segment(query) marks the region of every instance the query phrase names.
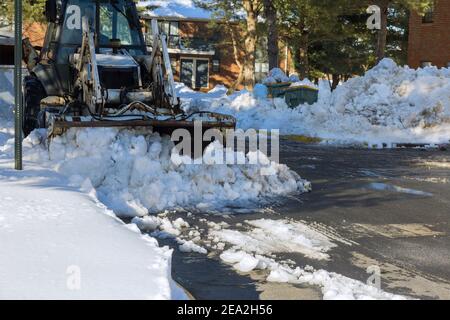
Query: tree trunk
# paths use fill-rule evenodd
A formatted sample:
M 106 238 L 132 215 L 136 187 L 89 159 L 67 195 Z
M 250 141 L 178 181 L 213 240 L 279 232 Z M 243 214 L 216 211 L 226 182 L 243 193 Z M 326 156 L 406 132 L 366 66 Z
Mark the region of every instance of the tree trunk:
M 279 38 L 277 22 L 277 11 L 272 0 L 264 0 L 264 8 L 268 29 L 268 41 L 267 46 L 269 65 L 269 71 L 279 66 L 279 46 L 278 48 Z
M 243 5 L 247 15 L 246 23 L 247 25 L 247 29 L 245 39 L 245 59 L 243 64 L 244 72 L 244 85 L 247 89 L 252 90 L 254 86 L 255 82 L 255 57 L 257 37 L 256 29 L 257 21 L 256 6 L 258 1 L 252 0 L 243 0 Z
M 378 32 L 377 46 L 376 50 L 377 62 L 381 61 L 385 56 L 386 45 L 387 39 L 387 18 L 389 1 L 387 0 L 383 0 L 378 2 L 381 12 L 381 28 Z
M 230 94 L 236 91 L 238 88 L 242 83 L 244 79 L 244 75 L 243 68 L 241 68 L 237 79 L 236 80 L 232 85 L 231 87 L 228 91 Z
M 235 27 L 230 24 L 227 24 L 227 28 L 229 31 L 231 40 L 232 40 L 233 51 L 233 55 L 235 60 L 235 62 L 239 69 L 239 74 L 237 78 L 233 84 L 232 85 L 229 91 L 231 93 L 238 89 L 238 88 L 242 83 L 244 78 L 243 67 L 243 66 L 240 60 L 239 52 L 241 51 L 238 44 L 237 37 L 238 37 L 236 33 L 238 32 Z
M 339 83 L 340 79 L 340 78 L 339 74 L 332 74 L 332 78 L 331 91 L 334 91 L 337 87 Z
M 309 37 L 308 34 L 303 34 L 300 39 L 299 43 L 298 54 L 298 69 L 299 75 L 301 79 L 306 78 L 308 77 L 309 71 L 308 47 L 308 41 Z

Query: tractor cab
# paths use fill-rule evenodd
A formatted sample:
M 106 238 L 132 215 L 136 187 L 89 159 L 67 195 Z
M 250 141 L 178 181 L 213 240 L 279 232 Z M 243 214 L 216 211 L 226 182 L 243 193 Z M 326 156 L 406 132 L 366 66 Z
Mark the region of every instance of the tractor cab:
M 80 49 L 82 42 L 82 21 L 85 16 L 94 33 L 95 49 L 97 54 L 112 53 L 122 49 L 132 56 L 146 55 L 146 49 L 135 4 L 132 0 L 46 0 L 46 17 L 49 24 L 44 45 L 39 58 L 46 63 L 37 66 L 36 73 L 51 74 L 53 79 L 58 81 L 44 81 L 44 86 L 48 94 L 55 95 L 73 94 L 72 78 L 69 57 L 74 54 Z
M 39 55 L 28 42 L 24 40 L 24 57 L 30 74 L 26 79 L 24 87 L 25 104 L 23 128 L 26 135 L 36 128 L 47 128 L 49 136 L 58 135 L 73 127 L 124 127 L 128 128 L 147 127 L 151 130 L 169 134 L 179 128 L 192 131 L 197 120 L 202 119 L 205 129 L 212 128 L 220 130 L 235 127 L 235 119 L 229 116 L 210 112 L 194 112 L 187 114 L 181 107 L 181 102 L 177 94 L 169 56 L 166 34 L 159 32 L 157 20 L 152 20 L 153 43 L 151 53 L 147 52 L 135 2 L 131 0 L 47 0 L 45 13 L 48 24 L 44 45 Z

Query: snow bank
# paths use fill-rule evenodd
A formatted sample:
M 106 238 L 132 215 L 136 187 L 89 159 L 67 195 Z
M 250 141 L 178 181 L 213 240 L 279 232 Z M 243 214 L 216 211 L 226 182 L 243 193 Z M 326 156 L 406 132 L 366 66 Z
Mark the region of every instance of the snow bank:
M 430 67 L 419 69 L 398 66 L 390 59 L 385 59 L 363 76 L 350 79 L 331 92 L 327 81 L 319 81 L 319 101 L 312 105 L 306 104 L 291 110 L 282 99 L 268 100 L 260 87 L 255 95 L 245 90 L 229 96 L 212 97 L 198 93 L 196 99 L 191 96 L 187 102 L 192 107 L 231 114 L 237 118 L 239 127 L 243 129 L 253 128 L 258 129 L 280 129 L 281 134 L 299 134 L 322 138 L 331 143 L 354 143 L 388 147 L 395 143 L 445 143 L 449 141 L 450 119 L 450 69 Z M 274 69 L 269 76 L 269 82 L 286 80 L 281 70 Z M 180 90 L 180 94 L 183 99 L 185 95 Z M 306 84 L 306 79 L 300 83 Z
M 48 147 L 42 143 L 44 132 L 34 131 L 25 141 L 27 159 L 46 164 L 69 177 L 73 186 L 91 185 L 96 189 L 99 199 L 117 214 L 124 216 L 140 216 L 168 209 L 187 208 L 195 210 L 220 210 L 221 208 L 254 205 L 262 200 L 277 196 L 284 196 L 291 193 L 308 191 L 311 185 L 284 165 L 269 161 L 261 161 L 261 164 L 233 165 L 190 165 L 180 164 L 171 160 L 171 152 L 173 145 L 168 136 L 161 137 L 157 133 L 144 135 L 137 131 L 120 130 L 112 128 L 79 129 L 71 129 L 65 135 L 54 138 Z M 208 148 L 217 148 L 215 143 Z
M 103 206 L 76 190 L 65 187 L 58 180 L 52 181 L 38 177 L 26 178 L 26 176 L 36 173 L 37 168 L 33 168 L 35 172 L 25 171 L 22 176 L 2 167 L 0 174 L 9 177 L 0 179 L 0 255 L 2 259 L 0 266 L 0 298 L 5 299 L 175 299 L 186 298 L 185 294 L 171 280 L 171 250 L 159 247 L 155 239 L 127 229 L 123 223 L 119 221 Z

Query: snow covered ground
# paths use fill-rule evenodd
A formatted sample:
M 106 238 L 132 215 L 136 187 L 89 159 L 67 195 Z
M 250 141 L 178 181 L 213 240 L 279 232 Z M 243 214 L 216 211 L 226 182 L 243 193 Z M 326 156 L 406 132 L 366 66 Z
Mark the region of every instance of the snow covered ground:
M 0 299 L 184 299 L 187 295 L 171 279 L 171 251 L 168 247 L 160 248 L 154 238 L 142 235 L 138 229 L 130 228 L 118 219 L 98 201 L 64 184 L 64 179 L 53 172 L 44 170 L 27 163 L 25 172 L 18 173 L 12 170 L 13 162 L 9 159 L 2 158 L 0 164 Z
M 184 101 L 185 108 L 209 110 L 230 114 L 238 118 L 238 127 L 245 129 L 280 129 L 281 134 L 296 134 L 322 138 L 326 143 L 367 145 L 371 147 L 389 147 L 396 143 L 427 143 L 431 144 L 448 143 L 450 139 L 450 69 L 430 67 L 417 70 L 398 66 L 390 59 L 384 59 L 375 67 L 367 72 L 364 76 L 352 78 L 338 87 L 335 91 L 331 92 L 327 81 L 319 81 L 319 101 L 312 105 L 303 105 L 291 110 L 282 99 L 267 99 L 264 95 L 264 87 L 260 84 L 255 92 L 241 91 L 227 97 L 225 87 L 218 87 L 208 94 L 195 93 L 180 85 L 179 92 Z M 279 73 L 273 79 L 289 80 Z M 308 83 L 307 78 L 303 83 Z
M 47 169 L 32 161 L 25 161 L 25 170 L 20 172 L 13 170 L 14 164 L 11 152 L 12 120 L 11 72 L 0 72 L 0 179 L 0 299 L 186 299 L 186 295 L 171 279 L 171 258 L 172 250 L 166 247 L 160 248 L 156 239 L 141 234 L 138 228 L 123 223 L 97 199 L 93 189 L 87 189 L 83 192 L 69 186 L 66 178 L 53 170 Z

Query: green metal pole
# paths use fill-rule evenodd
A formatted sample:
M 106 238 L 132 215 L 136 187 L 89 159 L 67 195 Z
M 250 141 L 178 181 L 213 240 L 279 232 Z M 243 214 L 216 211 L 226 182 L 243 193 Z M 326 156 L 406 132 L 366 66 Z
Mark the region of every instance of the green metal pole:
M 22 89 L 22 0 L 15 0 L 15 43 L 14 58 L 15 62 L 14 77 L 15 99 L 15 170 L 22 170 L 22 116 L 23 112 Z

